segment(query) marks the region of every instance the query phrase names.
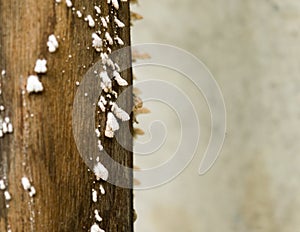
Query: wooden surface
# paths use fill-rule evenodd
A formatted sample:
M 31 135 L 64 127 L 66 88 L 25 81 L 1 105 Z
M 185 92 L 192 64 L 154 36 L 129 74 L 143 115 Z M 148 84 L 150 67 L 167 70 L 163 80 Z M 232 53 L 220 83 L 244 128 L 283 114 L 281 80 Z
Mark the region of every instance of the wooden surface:
M 94 175 L 90 172 L 78 153 L 72 134 L 72 111 L 73 99 L 77 89 L 75 82 L 81 80 L 82 76 L 94 62 L 99 61 L 99 56 L 91 46 L 91 35 L 93 31 L 83 19 L 78 19 L 71 9 L 67 9 L 64 1 L 56 5 L 54 0 L 29 0 L 25 1 L 9 0 L 0 0 L 0 69 L 5 69 L 7 74 L 1 80 L 3 93 L 0 102 L 6 106 L 5 114 L 10 116 L 14 126 L 14 133 L 6 136 L 0 140 L 0 177 L 7 176 L 8 189 L 12 196 L 8 209 L 2 193 L 0 195 L 0 231 L 6 231 L 10 225 L 12 232 L 25 231 L 88 231 L 95 220 L 93 210 L 98 208 L 104 221 L 99 224 L 107 232 L 123 231 L 128 232 L 133 231 L 132 198 L 132 190 L 119 188 L 105 183 L 106 194 L 96 204 L 91 201 L 91 189 L 95 187 L 94 180 Z M 48 62 L 48 74 L 40 76 L 45 89 L 41 94 L 23 95 L 28 74 L 34 74 L 33 69 L 37 58 L 46 58 Z M 103 143 L 113 152 L 113 158 L 127 166 L 132 167 L 132 153 L 123 149 L 113 140 L 108 140 Z M 127 26 L 119 31 L 126 45 L 130 45 L 129 16 L 129 4 L 121 1 L 119 13 L 119 17 Z M 53 54 L 48 53 L 46 44 L 48 36 L 53 33 L 60 36 L 60 43 L 59 50 Z M 21 185 L 22 176 L 27 176 L 38 192 L 34 198 L 30 198 Z M 94 1 L 73 1 L 76 9 L 86 7 L 84 13 L 94 14 Z M 123 77 L 131 84 L 131 70 L 123 72 Z M 104 1 L 98 1 L 104 10 L 108 11 Z M 131 181 L 131 175 L 124 177 Z M 128 135 L 128 144 L 132 142 Z M 129 58 L 122 62 L 130 62 Z

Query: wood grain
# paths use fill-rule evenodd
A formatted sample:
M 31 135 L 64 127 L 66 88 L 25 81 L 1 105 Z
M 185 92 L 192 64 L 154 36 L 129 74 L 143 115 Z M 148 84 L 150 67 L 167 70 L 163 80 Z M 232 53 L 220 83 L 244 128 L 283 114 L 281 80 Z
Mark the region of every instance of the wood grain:
M 78 153 L 72 134 L 72 110 L 74 96 L 76 91 L 75 81 L 80 81 L 83 75 L 93 64 L 99 60 L 99 55 L 91 48 L 91 36 L 92 30 L 82 19 L 78 19 L 71 9 L 67 9 L 64 2 L 56 5 L 54 0 L 29 0 L 25 1 L 9 0 L 0 0 L 0 69 L 5 69 L 7 73 L 1 80 L 3 93 L 0 100 L 6 107 L 5 114 L 10 116 L 14 126 L 14 133 L 0 140 L 0 178 L 7 175 L 8 189 L 12 195 L 12 199 L 9 203 L 10 207 L 6 208 L 3 194 L 0 195 L 0 231 L 7 231 L 9 225 L 13 232 L 26 231 L 88 231 L 95 220 L 93 211 L 96 207 L 100 211 L 104 221 L 99 224 L 107 232 L 128 232 L 133 231 L 133 203 L 132 190 L 121 188 L 105 183 L 106 195 L 95 205 L 91 198 L 91 190 L 94 186 L 94 175 L 90 172 Z M 41 94 L 23 94 L 28 74 L 34 74 L 33 70 L 36 58 L 46 58 L 48 62 L 48 74 L 40 76 L 45 89 Z M 114 159 L 128 167 L 132 167 L 132 152 L 122 149 L 115 140 L 104 140 L 104 146 L 108 148 Z M 127 25 L 124 29 L 120 30 L 120 34 L 126 45 L 130 45 L 129 6 L 128 2 L 120 2 L 119 18 Z M 101 4 L 103 10 L 109 12 L 105 1 L 78 1 L 73 1 L 75 7 L 85 13 L 89 12 L 93 13 L 94 4 Z M 55 54 L 49 54 L 46 44 L 48 36 L 53 33 L 60 36 L 60 48 Z M 21 180 L 23 176 L 29 177 L 37 191 L 37 195 L 33 199 L 22 189 Z M 132 78 L 131 70 L 127 70 L 121 74 L 131 84 Z M 126 106 L 128 110 L 131 105 L 131 96 L 128 96 Z M 131 183 L 132 179 L 132 173 L 124 177 Z M 121 59 L 121 62 L 131 62 L 131 57 Z M 128 138 L 127 143 L 132 144 L 131 136 L 123 135 Z

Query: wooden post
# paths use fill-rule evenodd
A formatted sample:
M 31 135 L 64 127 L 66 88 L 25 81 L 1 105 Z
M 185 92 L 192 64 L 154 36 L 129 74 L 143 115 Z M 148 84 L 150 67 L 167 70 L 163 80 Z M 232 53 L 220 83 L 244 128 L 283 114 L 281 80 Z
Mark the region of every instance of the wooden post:
M 0 138 L 0 179 L 4 179 L 8 191 L 12 197 L 10 201 L 6 200 L 2 190 L 0 190 L 0 232 L 9 231 L 15 232 L 22 231 L 88 231 L 95 221 L 94 210 L 98 208 L 103 221 L 98 223 L 102 229 L 108 232 L 133 232 L 133 203 L 132 190 L 114 186 L 107 183 L 103 184 L 106 192 L 97 203 L 92 202 L 91 191 L 95 186 L 95 175 L 91 172 L 87 172 L 88 168 L 78 153 L 72 131 L 72 112 L 73 100 L 77 89 L 76 82 L 80 82 L 83 75 L 95 62 L 99 61 L 99 54 L 91 46 L 92 41 L 91 34 L 97 28 L 91 28 L 83 18 L 89 14 L 97 18 L 94 8 L 96 4 L 101 6 L 102 13 L 112 14 L 106 1 L 85 1 L 81 0 L 73 1 L 73 9 L 67 7 L 64 0 L 57 4 L 54 0 L 29 0 L 25 1 L 9 0 L 0 0 L 0 70 L 6 70 L 5 75 L 0 76 L 2 93 L 0 97 L 0 105 L 4 106 L 6 110 L 0 112 L 1 117 L 9 116 L 15 131 Z M 36 94 L 27 94 L 26 89 L 27 76 L 34 73 L 35 62 L 39 58 L 47 59 L 48 72 L 39 76 L 44 88 L 43 92 Z M 130 45 L 130 23 L 129 2 L 119 1 L 118 18 L 123 21 L 126 26 L 119 29 L 120 36 L 126 45 Z M 103 145 L 114 151 L 112 158 L 126 166 L 132 167 L 132 152 L 122 149 L 115 140 L 105 140 Z M 59 37 L 59 49 L 54 53 L 49 53 L 46 44 L 51 33 Z M 27 176 L 36 190 L 36 195 L 32 198 L 22 187 L 20 179 Z M 122 77 L 131 85 L 132 81 L 131 69 L 122 73 Z M 82 18 L 77 17 L 77 9 L 83 14 Z M 127 60 L 120 59 L 120 62 L 131 62 L 130 56 Z M 127 143 L 133 143 L 129 135 Z M 132 176 L 127 176 L 128 181 L 132 181 Z M 113 46 L 113 50 L 119 47 Z

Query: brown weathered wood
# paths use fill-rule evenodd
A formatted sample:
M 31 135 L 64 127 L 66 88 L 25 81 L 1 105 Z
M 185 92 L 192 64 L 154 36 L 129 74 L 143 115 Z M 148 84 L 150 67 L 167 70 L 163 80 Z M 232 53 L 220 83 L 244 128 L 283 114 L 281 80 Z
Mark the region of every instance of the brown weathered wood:
M 25 1 L 9 0 L 0 0 L 0 69 L 5 69 L 7 74 L 1 80 L 3 93 L 0 100 L 6 107 L 5 113 L 10 116 L 14 126 L 14 133 L 6 136 L 0 140 L 0 178 L 6 175 L 8 183 L 8 189 L 12 196 L 8 209 L 2 193 L 0 191 L 0 231 L 7 231 L 9 225 L 13 231 L 88 231 L 95 220 L 93 210 L 96 208 L 100 210 L 103 221 L 99 223 L 106 232 L 122 231 L 127 232 L 133 231 L 132 190 L 118 187 L 105 183 L 106 195 L 96 204 L 91 201 L 91 190 L 94 186 L 95 177 L 88 169 L 78 153 L 72 134 L 72 109 L 74 96 L 77 88 L 75 82 L 80 80 L 83 75 L 93 63 L 99 60 L 99 56 L 91 47 L 91 35 L 93 31 L 82 19 L 78 19 L 71 9 L 67 9 L 64 1 L 56 5 L 54 0 L 29 0 Z M 46 58 L 48 62 L 48 73 L 41 77 L 45 90 L 40 94 L 22 94 L 26 84 L 27 76 L 33 73 L 34 64 L 37 58 Z M 104 145 L 109 148 L 114 159 L 127 166 L 132 167 L 132 153 L 121 148 L 115 140 L 105 140 Z M 120 2 L 119 17 L 127 26 L 119 31 L 126 45 L 130 45 L 129 12 L 129 2 Z M 108 12 L 106 1 L 93 1 L 73 0 L 75 7 L 83 12 L 94 13 L 94 4 L 101 4 L 104 11 Z M 46 44 L 48 36 L 53 33 L 60 36 L 60 48 L 55 54 L 49 54 Z M 37 191 L 37 195 L 31 199 L 21 186 L 21 179 L 24 175 L 29 177 Z M 123 71 L 123 76 L 130 84 L 132 79 L 131 70 Z M 130 181 L 133 176 L 129 175 L 125 177 Z M 129 58 L 120 62 L 131 62 Z M 132 143 L 129 135 L 127 143 Z M 131 104 L 127 103 L 127 110 Z

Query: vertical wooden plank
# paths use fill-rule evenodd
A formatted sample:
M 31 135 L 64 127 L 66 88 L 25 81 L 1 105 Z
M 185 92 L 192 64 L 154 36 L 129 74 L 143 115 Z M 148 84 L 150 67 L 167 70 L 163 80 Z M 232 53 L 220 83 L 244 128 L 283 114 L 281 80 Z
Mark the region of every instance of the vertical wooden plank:
M 74 96 L 77 88 L 75 82 L 80 80 L 89 67 L 99 60 L 99 54 L 94 51 L 91 46 L 91 36 L 92 30 L 84 20 L 77 17 L 76 12 L 66 6 L 64 1 L 58 4 L 53 0 L 29 0 L 21 2 L 16 0 L 0 0 L 0 69 L 6 69 L 6 75 L 1 78 L 2 93 L 0 101 L 7 108 L 1 115 L 10 117 L 14 127 L 14 133 L 0 139 L 0 179 L 6 177 L 7 188 L 12 196 L 12 201 L 6 202 L 1 192 L 0 197 L 0 231 L 5 231 L 9 228 L 13 231 L 88 231 L 95 220 L 93 209 L 98 208 L 104 220 L 99 225 L 107 232 L 124 231 L 128 232 L 133 231 L 132 200 L 132 190 L 118 187 L 105 183 L 106 194 L 101 198 L 101 202 L 93 203 L 91 197 L 91 190 L 94 186 L 95 176 L 88 169 L 78 153 L 73 137 L 72 128 L 72 109 Z M 48 62 L 48 72 L 40 77 L 45 90 L 39 94 L 28 94 L 24 92 L 28 75 L 33 74 L 35 62 L 39 58 L 45 58 Z M 128 167 L 132 167 L 132 153 L 121 148 L 115 140 L 107 140 L 104 144 L 109 148 L 114 159 Z M 120 2 L 119 18 L 127 25 L 120 32 L 125 45 L 130 45 L 129 12 L 129 2 Z M 73 2 L 75 8 L 80 10 L 84 14 L 94 14 L 94 4 L 100 4 L 103 10 L 109 13 L 106 1 L 87 1 L 79 0 Z M 52 54 L 48 52 L 46 44 L 48 36 L 53 33 L 59 36 L 59 48 L 57 52 Z M 28 177 L 38 193 L 32 199 L 20 184 L 22 176 Z M 130 84 L 132 81 L 131 69 L 123 72 L 123 76 Z M 120 62 L 131 62 L 131 56 L 120 60 Z M 131 105 L 131 95 L 128 99 L 127 108 Z M 127 142 L 132 144 L 130 135 Z M 133 176 L 127 176 L 129 182 Z

